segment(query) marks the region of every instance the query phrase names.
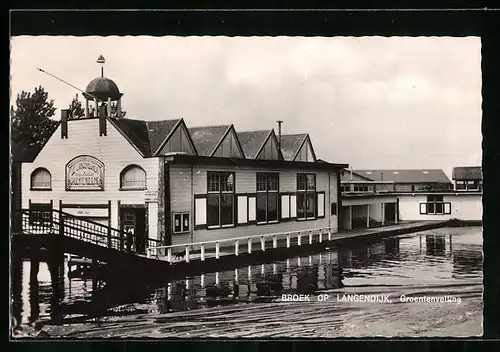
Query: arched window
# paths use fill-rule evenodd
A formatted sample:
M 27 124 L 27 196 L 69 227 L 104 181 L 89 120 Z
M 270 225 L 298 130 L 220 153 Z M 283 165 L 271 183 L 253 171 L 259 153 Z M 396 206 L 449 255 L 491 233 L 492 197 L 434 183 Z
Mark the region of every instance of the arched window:
M 31 189 L 34 190 L 50 190 L 51 188 L 51 175 L 49 171 L 47 169 L 43 168 L 37 168 L 32 172 L 31 177 Z
M 120 189 L 142 189 L 146 188 L 146 172 L 140 167 L 136 165 L 130 165 L 125 168 L 121 173 L 120 178 Z

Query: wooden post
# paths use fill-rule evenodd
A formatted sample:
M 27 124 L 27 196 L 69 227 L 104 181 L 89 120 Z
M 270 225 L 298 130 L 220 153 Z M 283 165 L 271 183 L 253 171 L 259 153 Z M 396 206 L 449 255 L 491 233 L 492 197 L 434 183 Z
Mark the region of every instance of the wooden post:
M 201 249 L 201 261 L 204 261 L 205 259 L 205 244 L 201 244 L 200 251 Z
M 328 240 L 331 241 L 331 229 L 328 229 Z
M 265 251 L 265 240 L 264 236 L 261 236 L 261 250 L 264 251 Z
M 172 261 L 172 250 L 170 246 L 167 250 L 167 260 L 170 264 Z
M 301 246 L 301 234 L 299 231 L 297 239 L 298 242 L 297 245 L 300 246 Z
M 297 257 L 297 264 L 300 268 L 301 264 L 301 258 L 299 257 Z
M 277 248 L 277 235 L 273 235 L 273 248 Z
M 289 248 L 290 248 L 290 233 L 287 233 L 286 238 L 286 247 Z
M 249 254 L 252 253 L 252 238 L 248 238 L 248 252 Z
M 239 250 L 239 240 L 235 240 L 235 256 L 238 256 L 239 252 L 238 254 Z
M 353 205 L 349 206 L 350 211 L 349 212 L 350 216 L 349 218 L 349 222 L 348 229 L 351 230 L 352 230 L 353 226 L 352 225 L 352 206 Z
M 322 243 L 322 230 L 320 230 L 319 233 L 319 243 Z
M 371 227 L 369 226 L 370 224 L 370 206 L 371 205 L 367 204 L 367 211 L 366 226 L 367 228 Z
M 89 118 L 89 101 L 87 98 L 85 101 L 85 117 L 88 118 Z
M 189 263 L 189 256 L 190 252 L 189 248 L 190 250 L 189 246 L 186 246 L 185 249 L 185 262 Z
M 381 209 L 382 225 L 386 224 L 385 223 L 385 203 L 382 202 L 381 205 Z
M 313 235 L 312 231 L 309 231 L 309 244 L 312 244 L 313 240 Z
M 397 225 L 398 221 L 398 204 L 396 201 L 395 206 L 395 222 Z
M 220 251 L 220 243 L 218 242 L 216 242 L 216 259 L 219 259 Z

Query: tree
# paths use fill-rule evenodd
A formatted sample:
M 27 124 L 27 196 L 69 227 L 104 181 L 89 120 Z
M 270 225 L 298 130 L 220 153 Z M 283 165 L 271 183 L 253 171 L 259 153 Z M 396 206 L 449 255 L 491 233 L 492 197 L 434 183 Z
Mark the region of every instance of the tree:
M 68 119 L 79 119 L 85 117 L 85 112 L 79 99 L 78 94 L 76 94 L 75 98 L 74 98 L 69 106 L 69 114 Z
M 23 91 L 17 95 L 16 103 L 16 107 L 11 106 L 11 138 L 14 145 L 16 145 L 14 158 L 19 157 L 27 148 L 40 147 L 46 142 L 57 126 L 58 122 L 50 119 L 55 114 L 54 100 L 48 98 L 48 94 L 41 85 L 35 88 L 33 93 Z

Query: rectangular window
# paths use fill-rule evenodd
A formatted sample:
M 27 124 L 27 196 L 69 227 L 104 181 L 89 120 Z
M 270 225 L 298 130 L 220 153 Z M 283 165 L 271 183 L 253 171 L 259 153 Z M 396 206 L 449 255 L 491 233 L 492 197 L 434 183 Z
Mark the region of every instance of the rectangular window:
M 337 203 L 331 203 L 331 213 L 332 217 L 333 215 L 337 215 Z
M 46 224 L 52 220 L 52 204 L 32 203 L 30 205 L 29 224 L 34 225 Z
M 278 209 L 279 193 L 278 195 L 279 187 L 279 173 L 257 173 L 257 186 L 256 209 L 257 223 L 269 223 L 278 222 Z
M 479 188 L 479 182 L 477 181 L 471 180 L 473 181 L 467 181 L 467 189 L 473 191 L 477 191 Z
M 235 225 L 235 203 L 234 199 L 235 185 L 235 178 L 234 173 L 228 172 L 207 172 L 207 225 L 210 227 L 225 227 Z
M 443 197 L 443 195 L 431 195 L 427 196 L 427 214 L 434 214 L 439 215 L 444 214 Z
M 188 213 L 174 213 L 173 216 L 173 222 L 174 234 L 181 233 L 185 233 L 190 231 L 190 214 Z
M 309 220 L 316 219 L 316 174 L 297 174 L 297 218 L 300 220 Z
M 456 181 L 456 189 L 459 190 L 465 190 L 466 188 L 466 186 L 465 181 Z

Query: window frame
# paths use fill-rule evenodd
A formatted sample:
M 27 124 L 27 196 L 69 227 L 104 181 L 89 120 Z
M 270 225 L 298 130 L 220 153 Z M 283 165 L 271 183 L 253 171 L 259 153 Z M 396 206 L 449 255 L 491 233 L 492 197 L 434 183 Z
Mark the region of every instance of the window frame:
M 147 174 L 145 170 L 139 165 L 135 164 L 131 164 L 122 169 L 120 173 L 119 178 L 119 190 L 122 191 L 142 191 L 147 189 Z M 137 169 L 141 170 L 144 174 L 144 185 L 138 186 L 124 186 L 123 183 L 124 179 L 123 178 L 127 172 L 128 172 L 133 169 Z
M 317 179 L 316 174 L 312 173 L 297 173 L 296 192 L 296 215 L 297 213 L 296 221 L 311 221 L 317 219 L 317 195 L 316 191 L 317 187 Z M 304 210 L 304 217 L 299 217 L 299 203 L 298 199 L 299 195 L 303 195 L 305 199 L 306 203 Z M 307 215 L 308 201 L 308 195 L 313 195 L 314 216 L 310 217 Z M 308 176 L 313 176 L 314 182 L 314 189 L 308 189 Z M 305 181 L 305 189 L 299 189 L 299 180 L 302 176 Z
M 172 215 L 172 233 L 175 234 L 183 234 L 190 233 L 191 231 L 191 217 L 190 212 L 174 212 Z M 180 231 L 176 231 L 175 220 L 176 216 L 180 216 L 181 223 L 180 226 L 181 227 Z M 184 220 L 187 215 L 188 219 L 188 226 L 186 230 L 184 227 Z
M 50 172 L 47 168 L 43 167 L 39 167 L 32 171 L 32 172 L 30 176 L 30 191 L 52 191 L 52 176 Z M 35 187 L 33 183 L 33 179 L 36 174 L 42 172 L 47 172 L 49 176 L 49 186 L 47 187 Z
M 427 197 L 427 201 L 425 202 L 419 203 L 419 213 L 422 215 L 450 215 L 451 213 L 451 202 L 445 202 L 444 199 L 443 195 L 428 195 Z M 441 205 L 441 212 L 437 212 L 437 204 Z M 429 212 L 429 206 L 432 205 L 433 207 L 433 212 Z M 449 205 L 448 210 L 449 210 L 447 213 L 445 205 Z M 437 199 L 438 196 L 441 199 Z M 422 209 L 426 209 L 423 212 Z
M 280 176 L 279 172 L 257 172 L 256 175 L 256 221 L 257 225 L 274 224 L 279 223 L 281 219 L 280 213 L 281 207 L 281 196 L 279 191 L 280 189 Z M 266 217 L 266 221 L 259 221 L 257 216 L 258 212 L 258 200 L 259 196 L 265 195 L 266 203 L 265 211 Z M 276 196 L 276 220 L 269 220 L 269 195 L 272 194 Z M 276 176 L 276 189 L 269 189 L 269 180 L 270 176 Z M 259 176 L 264 177 L 265 181 L 265 190 L 259 190 Z
M 207 171 L 207 198 L 206 217 L 207 229 L 211 229 L 230 228 L 235 227 L 237 222 L 236 215 L 236 198 L 235 194 L 236 182 L 235 172 L 225 171 Z M 232 224 L 222 224 L 222 195 L 230 195 L 232 198 Z M 209 225 L 208 198 L 216 196 L 217 201 L 218 205 L 218 225 Z M 222 190 L 221 174 L 232 175 L 232 190 Z M 214 185 L 210 176 L 210 175 L 217 174 L 217 190 L 210 190 L 210 184 Z
M 53 204 L 51 203 L 31 203 L 30 201 L 29 208 L 29 225 L 36 225 L 40 226 L 52 222 L 52 218 Z M 48 213 L 49 215 L 48 217 L 44 217 L 44 213 Z
M 479 181 L 477 180 L 469 180 L 467 181 L 466 182 L 466 187 L 467 191 L 479 191 Z M 470 188 L 469 185 L 471 185 L 472 182 L 472 185 L 475 185 L 475 188 Z
M 463 191 L 467 190 L 467 184 L 465 180 L 456 180 L 455 183 L 457 192 L 458 191 Z M 461 186 L 463 186 L 463 188 L 459 188 L 459 184 Z

